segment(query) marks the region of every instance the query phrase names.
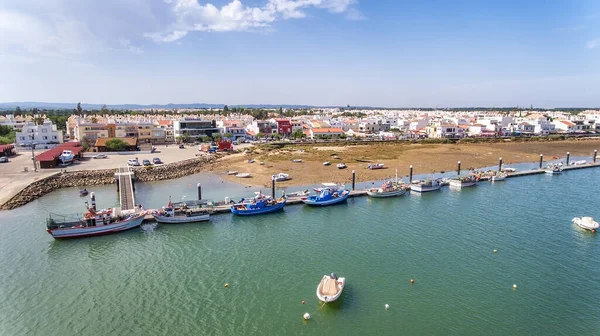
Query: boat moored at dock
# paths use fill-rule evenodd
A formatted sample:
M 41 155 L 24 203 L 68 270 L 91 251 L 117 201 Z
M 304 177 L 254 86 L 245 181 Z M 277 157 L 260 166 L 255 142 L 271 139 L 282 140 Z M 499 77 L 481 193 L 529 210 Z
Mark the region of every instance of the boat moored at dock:
M 430 180 L 412 181 L 412 182 L 410 186 L 411 191 L 422 192 L 429 192 L 438 190 L 442 187 L 441 186 L 440 182 L 438 180 L 428 179 Z
M 325 206 L 340 203 L 346 201 L 350 194 L 350 191 L 342 186 L 331 187 L 330 184 L 323 184 L 325 187 L 316 189 L 320 193 L 317 195 L 311 195 L 307 197 L 302 199 L 305 204 L 313 206 Z
M 475 175 L 470 175 L 468 176 L 463 177 L 459 177 L 452 179 L 450 179 L 449 183 L 450 187 L 460 188 L 467 187 L 475 186 L 479 180 L 479 177 Z
M 230 209 L 233 214 L 242 216 L 257 215 L 275 212 L 283 209 L 286 203 L 287 199 L 286 197 L 282 197 L 276 200 L 271 197 L 266 197 L 260 194 L 251 201 L 243 201 L 239 203 L 233 204 Z
M 158 223 L 167 224 L 178 224 L 195 222 L 206 221 L 210 220 L 209 210 L 213 207 L 209 202 L 197 201 L 190 201 L 174 203 L 169 199 L 168 205 L 157 211 L 152 214 L 154 218 Z
M 78 218 L 75 216 L 54 216 L 47 219 L 47 231 L 53 238 L 57 239 L 76 238 L 87 237 L 111 234 L 131 229 L 140 226 L 144 218 L 144 214 L 134 214 L 127 216 L 114 216 L 112 210 L 102 210 L 97 212 L 91 207 L 82 217 Z
M 547 166 L 544 170 L 546 174 L 561 174 L 563 170 L 562 165 L 563 164 L 548 164 Z
M 504 181 L 506 179 L 507 175 L 507 174 L 503 172 L 499 172 L 494 175 L 493 175 L 488 179 L 492 182 Z

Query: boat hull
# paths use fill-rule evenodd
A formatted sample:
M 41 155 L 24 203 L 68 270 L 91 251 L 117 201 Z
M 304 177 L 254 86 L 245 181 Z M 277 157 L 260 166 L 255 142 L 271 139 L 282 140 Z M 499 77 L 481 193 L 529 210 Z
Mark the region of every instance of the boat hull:
M 442 187 L 440 185 L 434 186 L 428 186 L 414 185 L 410 185 L 411 191 L 420 192 L 429 192 L 438 190 Z
M 385 191 L 383 192 L 367 190 L 367 195 L 374 198 L 379 198 L 394 197 L 404 195 L 407 191 L 403 189 L 398 189 L 400 190 L 389 191 L 387 192 Z
M 346 191 L 343 196 L 334 198 L 324 201 L 316 200 L 312 200 L 308 198 L 302 200 L 304 203 L 310 206 L 326 206 L 341 203 L 346 201 L 350 194 L 349 191 Z
M 506 177 L 492 176 L 490 180 L 493 182 L 503 181 L 507 178 Z
M 180 224 L 196 222 L 207 221 L 211 218 L 209 214 L 202 214 L 204 215 L 192 216 L 172 216 L 152 215 L 158 223 L 165 224 Z
M 138 215 L 112 224 L 86 227 L 80 226 L 71 227 L 67 228 L 49 229 L 46 231 L 56 239 L 62 239 L 79 238 L 97 236 L 111 234 L 135 228 L 140 226 L 144 218 L 144 215 Z
M 339 288 L 338 292 L 334 295 L 330 296 L 324 295 L 321 292 L 321 286 L 325 279 L 325 278 L 329 278 L 328 276 L 324 276 L 318 286 L 316 292 L 316 294 L 319 300 L 325 303 L 336 301 L 341 295 L 345 286 L 345 278 L 341 277 L 336 280 L 338 283 Z
M 463 182 L 456 180 L 451 180 L 449 184 L 452 187 L 462 188 L 467 187 L 471 187 L 476 185 L 478 183 L 474 181 L 467 182 Z
M 263 214 L 272 213 L 283 209 L 286 203 L 286 201 L 281 201 L 283 202 L 279 202 L 275 205 L 274 205 L 259 209 L 251 209 L 243 210 L 235 209 L 235 205 L 231 207 L 231 210 L 232 214 L 242 216 L 260 215 Z
M 545 170 L 545 173 L 550 175 L 561 174 L 562 172 L 562 170 L 555 171 L 553 170 Z
M 598 222 L 594 221 L 591 222 L 593 223 L 586 223 L 581 219 L 583 218 L 575 218 L 571 221 L 581 228 L 585 230 L 597 230 L 599 227 L 600 226 Z

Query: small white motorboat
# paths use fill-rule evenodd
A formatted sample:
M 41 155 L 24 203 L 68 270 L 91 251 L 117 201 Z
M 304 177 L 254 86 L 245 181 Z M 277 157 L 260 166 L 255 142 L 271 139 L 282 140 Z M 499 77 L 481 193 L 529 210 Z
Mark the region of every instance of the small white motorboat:
M 563 164 L 549 164 L 544 171 L 545 171 L 546 174 L 561 174 L 563 170 L 562 165 Z
M 580 227 L 587 230 L 597 230 L 599 226 L 599 223 L 595 221 L 592 217 L 576 217 L 572 219 L 572 222 L 576 224 Z
M 479 180 L 478 176 L 473 175 L 469 175 L 471 176 L 452 178 L 454 179 L 450 179 L 449 184 L 451 187 L 460 188 L 475 186 Z
M 345 284 L 345 278 L 343 277 L 338 278 L 333 272 L 331 275 L 324 275 L 319 284 L 316 291 L 316 294 L 319 300 L 326 303 L 335 301 L 340 297 L 343 291 Z
M 441 184 L 437 180 L 433 179 L 428 179 L 430 180 L 418 181 L 413 181 L 410 186 L 411 190 L 417 192 L 429 192 L 433 191 L 438 190 L 441 188 Z
M 506 167 L 502 169 L 503 172 L 510 173 L 518 171 L 515 169 L 517 168 L 508 167 Z
M 344 164 L 346 163 L 340 163 L 336 165 L 338 169 L 344 169 L 348 167 Z
M 297 163 L 302 163 L 302 159 L 293 159 L 292 162 Z
M 309 195 L 310 193 L 311 192 L 307 189 L 303 191 L 298 191 L 290 193 L 289 193 L 284 194 L 288 197 L 304 197 Z
M 493 175 L 490 179 L 491 182 L 504 181 L 506 179 L 507 175 L 508 174 L 500 172 L 495 175 Z
M 324 162 L 323 163 L 324 166 L 328 166 L 332 164 L 328 161 Z
M 229 171 L 228 170 L 227 175 L 237 175 L 238 173 L 238 171 Z
M 279 174 L 272 175 L 272 179 L 278 182 L 285 181 L 289 179 L 289 174 L 281 173 L 277 173 Z
M 367 168 L 372 170 L 375 169 L 382 169 L 384 168 L 384 164 L 380 163 L 376 163 L 374 164 L 369 164 Z
M 251 174 L 249 173 L 239 173 L 235 175 L 238 178 L 250 178 L 251 176 Z
M 262 160 L 260 163 L 259 161 L 259 165 L 264 165 L 264 163 Z

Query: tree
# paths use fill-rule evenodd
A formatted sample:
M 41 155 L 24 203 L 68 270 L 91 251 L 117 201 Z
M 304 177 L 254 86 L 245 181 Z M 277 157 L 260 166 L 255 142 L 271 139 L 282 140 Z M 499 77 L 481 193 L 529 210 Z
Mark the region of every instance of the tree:
M 280 140 L 281 139 L 281 135 L 277 133 L 276 134 L 275 133 L 273 137 L 277 140 Z
M 108 109 L 106 105 L 103 105 L 100 110 L 100 113 L 103 114 L 109 114 L 110 111 Z
M 10 126 L 8 126 L 0 125 L 0 144 L 10 144 L 15 142 L 15 133 L 14 129 Z
M 34 120 L 35 124 L 38 125 L 42 125 L 44 121 L 44 118 L 42 117 L 35 117 Z
M 205 135 L 202 135 L 198 138 L 202 141 L 200 142 L 206 142 L 210 141 L 211 138 L 209 136 Z
M 77 109 L 77 114 L 81 114 L 82 113 L 82 109 L 81 104 L 79 101 L 77 104 L 76 111 Z
M 20 115 L 22 112 L 20 107 L 18 106 L 16 106 L 15 110 L 15 114 L 18 115 Z
M 105 144 L 105 146 L 108 150 L 113 151 L 124 151 L 127 147 L 128 145 L 124 141 L 120 139 L 115 138 L 108 140 Z
M 279 113 L 280 115 L 283 114 L 283 110 L 281 106 L 279 109 Z
M 260 138 L 264 137 L 264 133 L 260 132 L 257 134 L 258 139 L 259 138 Z
M 226 133 L 222 135 L 226 138 L 232 138 L 233 136 L 233 134 L 231 133 Z
M 296 130 L 292 133 L 292 137 L 294 137 L 296 139 L 302 139 L 300 138 L 304 137 L 304 133 L 303 133 L 302 129 L 298 129 Z
M 223 110 L 224 113 L 228 113 L 229 111 L 229 109 L 227 105 L 224 105 Z
M 98 123 L 98 120 L 95 116 L 91 118 L 91 123 L 95 123 L 94 124 Z
M 87 138 L 85 136 L 81 141 L 81 145 L 84 151 L 87 151 L 88 150 L 90 146 L 89 147 L 89 142 Z

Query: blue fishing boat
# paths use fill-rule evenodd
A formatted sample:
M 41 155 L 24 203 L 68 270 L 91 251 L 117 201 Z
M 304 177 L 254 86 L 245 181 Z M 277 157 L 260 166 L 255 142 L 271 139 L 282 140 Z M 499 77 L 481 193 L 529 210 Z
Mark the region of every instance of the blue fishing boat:
M 269 197 L 265 197 L 263 198 L 256 198 L 251 201 L 238 203 L 231 206 L 231 212 L 235 215 L 242 215 L 246 216 L 251 215 L 256 215 L 270 213 L 275 212 L 281 210 L 285 205 L 287 200 L 284 196 L 276 200 Z
M 340 203 L 346 201 L 350 194 L 349 190 L 342 187 L 337 187 L 333 188 L 331 187 L 327 186 L 318 190 L 320 190 L 318 195 L 311 195 L 307 197 L 302 199 L 305 204 L 315 206 L 325 206 Z

